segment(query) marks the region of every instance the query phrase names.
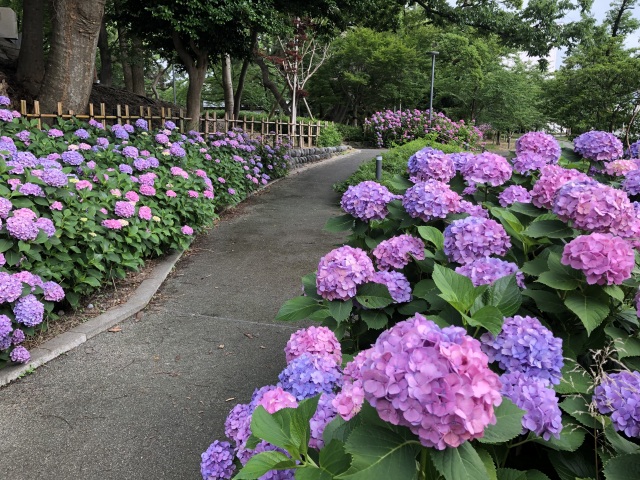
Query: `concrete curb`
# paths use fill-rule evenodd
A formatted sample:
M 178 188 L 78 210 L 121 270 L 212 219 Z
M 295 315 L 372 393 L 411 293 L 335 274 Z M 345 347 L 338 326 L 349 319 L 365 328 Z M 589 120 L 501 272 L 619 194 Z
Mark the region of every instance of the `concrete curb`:
M 102 314 L 55 337 L 30 351 L 31 358 L 28 363 L 6 367 L 0 370 L 0 387 L 7 385 L 12 382 L 31 372 L 36 368 L 48 362 L 82 344 L 100 333 L 133 316 L 146 307 L 181 257 L 185 251 L 180 251 L 172 254 L 154 268 L 150 274 L 138 287 L 126 303 L 110 309 Z M 359 150 L 352 150 L 345 154 L 306 164 L 289 172 L 291 173 L 299 173 L 315 166 L 359 153 Z M 286 178 L 286 176 L 269 183 L 263 188 L 267 189 L 275 183 Z M 264 189 L 261 188 L 251 193 L 245 200 Z

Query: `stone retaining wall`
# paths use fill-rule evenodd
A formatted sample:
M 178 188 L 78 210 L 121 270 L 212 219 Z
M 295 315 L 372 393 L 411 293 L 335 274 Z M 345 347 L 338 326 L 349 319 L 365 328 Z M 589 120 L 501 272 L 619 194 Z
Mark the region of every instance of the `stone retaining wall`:
M 323 147 L 303 148 L 291 149 L 288 153 L 291 158 L 289 160 L 289 167 L 292 169 L 298 168 L 306 164 L 330 158 L 340 152 L 346 151 L 349 147 L 345 145 L 334 147 Z

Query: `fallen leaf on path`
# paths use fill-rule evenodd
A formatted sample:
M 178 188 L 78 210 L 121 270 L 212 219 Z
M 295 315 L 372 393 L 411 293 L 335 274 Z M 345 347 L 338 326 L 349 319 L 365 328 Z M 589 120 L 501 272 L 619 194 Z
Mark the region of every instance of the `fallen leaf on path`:
M 231 397 L 227 399 L 224 401 L 227 402 L 235 400 L 235 397 Z
M 123 329 L 119 326 L 116 326 L 109 329 L 108 328 L 108 332 L 115 333 L 123 331 L 121 330 Z
M 224 344 L 220 344 L 218 347 L 218 349 L 224 349 L 225 345 L 224 347 Z
M 249 333 L 244 333 L 244 335 L 248 338 L 252 339 L 254 338 L 253 334 Z

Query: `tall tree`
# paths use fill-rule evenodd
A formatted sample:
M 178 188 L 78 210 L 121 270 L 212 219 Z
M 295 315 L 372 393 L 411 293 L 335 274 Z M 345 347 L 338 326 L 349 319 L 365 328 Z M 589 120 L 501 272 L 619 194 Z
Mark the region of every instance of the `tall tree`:
M 18 64 L 16 76 L 18 80 L 30 94 L 34 95 L 38 93 L 45 73 L 44 40 L 44 18 L 45 6 L 43 0 L 23 0 L 23 15 L 22 19 L 23 25 L 21 46 L 18 59 Z
M 78 112 L 84 112 L 87 106 L 95 73 L 95 60 L 98 38 L 104 12 L 105 0 L 52 0 L 53 27 L 50 50 L 47 61 L 45 75 L 39 97 L 43 111 L 54 111 L 58 102 L 62 102 L 64 108 Z
M 98 40 L 98 47 L 100 54 L 100 71 L 99 75 L 100 83 L 105 86 L 111 86 L 113 82 L 113 64 L 111 56 L 111 51 L 109 45 L 108 31 L 107 29 L 106 18 L 103 18 Z

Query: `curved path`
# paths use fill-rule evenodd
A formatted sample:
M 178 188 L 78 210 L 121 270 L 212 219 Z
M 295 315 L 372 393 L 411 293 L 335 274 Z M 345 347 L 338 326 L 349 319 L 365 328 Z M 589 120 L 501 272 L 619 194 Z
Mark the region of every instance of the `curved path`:
M 0 390 L 0 478 L 71 480 L 199 479 L 199 457 L 213 439 L 224 437 L 224 419 L 235 403 L 248 401 L 254 388 L 274 382 L 285 363 L 283 348 L 290 334 L 302 325 L 277 323 L 273 319 L 282 302 L 300 293 L 300 277 L 316 269 L 319 258 L 343 238 L 321 230 L 327 219 L 339 211 L 331 185 L 348 177 L 362 161 L 372 158 L 376 151 L 367 151 L 336 158 L 291 175 L 245 202 L 205 235 L 199 237 L 143 313 L 122 323 L 120 333 L 103 333 Z

